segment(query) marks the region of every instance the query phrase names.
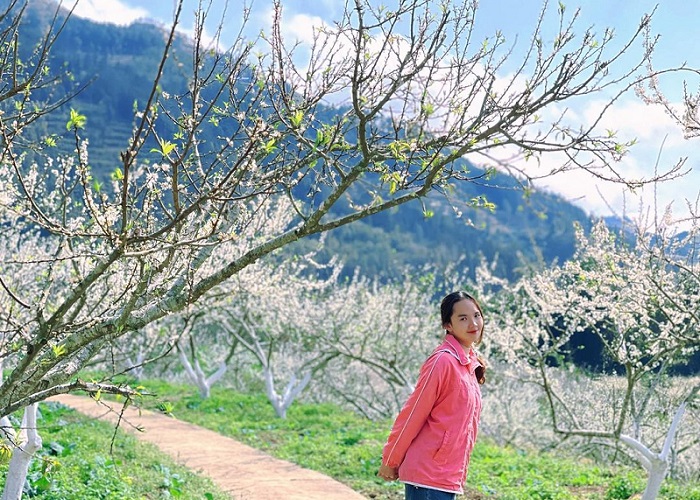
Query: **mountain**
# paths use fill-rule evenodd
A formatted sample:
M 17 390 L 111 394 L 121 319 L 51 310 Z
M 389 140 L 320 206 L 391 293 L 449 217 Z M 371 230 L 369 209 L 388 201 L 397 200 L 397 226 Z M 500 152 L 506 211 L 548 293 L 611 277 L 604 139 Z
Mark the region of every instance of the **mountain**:
M 483 196 L 496 206 L 493 211 L 482 208 L 462 208 L 463 215 L 456 214 L 451 205 L 456 201 L 449 202 L 435 193 L 422 202 L 415 201 L 330 232 L 325 244 L 328 253 L 343 256 L 351 269 L 358 265 L 362 272 L 372 275 L 400 276 L 406 266 L 416 268 L 426 263 L 431 263 L 441 267 L 449 263 L 459 261 L 472 271 L 483 256 L 489 262 L 497 261 L 496 269 L 499 275 L 513 279 L 527 263 L 562 261 L 573 255 L 575 243 L 574 222 L 581 223 L 585 229 L 590 228 L 591 220 L 584 211 L 553 194 L 539 193 L 525 199 L 520 191 L 496 187 L 467 184 L 458 187 L 455 198 L 468 201 L 477 196 Z M 429 218 L 424 217 L 424 207 L 436 215 Z
M 66 133 L 66 124 L 72 107 L 88 118 L 83 135 L 90 143 L 90 163 L 98 177 L 107 175 L 120 165 L 119 153 L 124 150 L 132 133 L 135 102 L 143 105 L 151 90 L 151 84 L 157 73 L 168 32 L 165 28 L 151 22 L 138 22 L 126 27 L 93 22 L 73 15 L 62 29 L 52 48 L 48 67 L 53 74 L 70 73 L 70 78 L 64 79 L 59 87 L 40 93 L 34 98 L 50 100 L 52 96 L 70 94 L 81 88 L 77 96 L 57 110 L 38 121 L 33 130 L 35 141 L 49 134 L 56 134 L 58 152 L 73 151 L 74 145 L 70 133 Z M 30 60 L 38 40 L 48 31 L 56 6 L 54 0 L 30 0 L 20 26 L 20 55 L 23 60 Z M 171 56 L 167 62 L 161 84 L 175 94 L 187 91 L 186 70 L 181 72 L 182 61 L 191 59 L 188 40 L 181 36 L 176 42 Z M 67 17 L 64 10 L 58 17 L 57 27 Z
M 564 261 L 573 255 L 575 246 L 574 223 L 580 223 L 587 231 L 592 225 L 591 217 L 578 207 L 553 193 L 535 192 L 525 198 L 514 179 L 501 174 L 480 183 L 461 183 L 456 185 L 450 201 L 435 192 L 424 200 L 406 204 L 332 231 L 327 235 L 323 252 L 328 256 L 337 254 L 344 263 L 346 276 L 358 269 L 366 275 L 398 278 L 404 273 L 406 267 L 417 269 L 428 263 L 441 266 L 456 262 L 471 270 L 483 259 L 495 263 L 499 275 L 512 279 L 517 277 L 525 266 L 541 262 Z M 72 107 L 88 117 L 85 133 L 90 142 L 90 162 L 96 177 L 108 177 L 120 164 L 119 153 L 125 148 L 132 131 L 134 102 L 144 103 L 158 67 L 167 30 L 152 22 L 138 22 L 126 27 L 95 23 L 74 17 L 65 27 L 52 50 L 51 69 L 56 72 L 69 68 L 77 84 L 90 83 L 74 99 L 36 125 L 34 132 L 37 140 L 48 133 L 64 132 L 57 146 L 68 152 L 72 147 L 65 125 Z M 34 44 L 49 25 L 54 3 L 49 0 L 32 0 L 20 32 L 22 57 L 29 60 Z M 173 94 L 186 92 L 191 61 L 187 38 L 179 38 L 165 69 L 162 86 Z M 470 201 L 485 198 L 496 207 L 493 211 L 482 208 L 471 208 Z M 289 250 L 304 250 L 315 244 L 311 240 L 302 240 Z M 700 363 L 699 353 L 686 364 L 688 374 Z M 624 228 L 621 220 L 607 220 L 611 227 Z M 467 165 L 477 175 L 479 166 Z M 57 90 L 69 92 L 72 86 Z
M 512 279 L 526 263 L 567 259 L 574 251 L 574 221 L 590 228 L 590 217 L 582 210 L 556 195 L 544 192 L 534 193 L 525 199 L 512 178 L 500 175 L 481 184 L 465 183 L 456 184 L 451 203 L 435 193 L 422 202 L 435 215 L 426 219 L 421 202 L 410 203 L 333 231 L 326 236 L 325 253 L 339 255 L 345 263 L 348 274 L 358 267 L 365 274 L 397 277 L 402 274 L 405 266 L 418 267 L 426 263 L 442 266 L 461 259 L 472 270 L 482 256 L 490 261 L 497 259 L 499 273 Z M 71 107 L 87 116 L 86 136 L 90 144 L 90 163 L 97 178 L 105 178 L 120 165 L 119 154 L 125 147 L 132 131 L 134 102 L 144 102 L 157 71 L 167 31 L 162 26 L 149 22 L 138 22 L 126 27 L 96 23 L 75 16 L 66 25 L 52 50 L 50 65 L 55 72 L 69 68 L 77 84 L 90 83 L 87 87 L 61 109 L 39 123 L 36 129 L 37 138 L 48 132 L 64 130 Z M 188 65 L 192 64 L 187 39 L 179 38 L 165 68 L 162 87 L 172 93 L 185 92 L 187 88 Z M 20 31 L 26 56 L 48 25 L 53 9 L 49 0 L 32 0 Z M 494 211 L 468 207 L 468 201 L 484 196 L 496 206 Z M 67 135 L 58 147 L 68 151 L 74 147 Z M 463 215 L 457 215 L 450 204 L 457 205 Z

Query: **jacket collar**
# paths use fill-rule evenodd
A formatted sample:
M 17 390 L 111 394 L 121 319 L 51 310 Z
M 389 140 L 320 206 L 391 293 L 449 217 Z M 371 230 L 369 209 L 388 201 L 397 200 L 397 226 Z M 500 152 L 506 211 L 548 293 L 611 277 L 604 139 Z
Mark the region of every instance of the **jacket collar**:
M 459 360 L 460 364 L 464 366 L 472 365 L 475 370 L 478 363 L 476 354 L 473 348 L 470 348 L 468 353 L 466 353 L 463 347 L 452 334 L 446 334 L 443 344 L 438 347 L 437 351 L 446 351 Z

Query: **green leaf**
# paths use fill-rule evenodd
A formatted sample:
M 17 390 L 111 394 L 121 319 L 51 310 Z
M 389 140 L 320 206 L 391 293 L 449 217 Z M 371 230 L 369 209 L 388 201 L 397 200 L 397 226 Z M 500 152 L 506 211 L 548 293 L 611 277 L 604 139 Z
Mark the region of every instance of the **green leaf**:
M 174 405 L 170 402 L 166 401 L 164 402 L 163 402 L 158 405 L 158 409 L 165 414 L 171 416 L 174 409 Z
M 66 347 L 63 345 L 54 345 L 56 346 L 52 346 L 52 350 L 54 357 L 58 358 L 62 356 L 66 353 Z
M 41 493 L 49 491 L 52 485 L 51 481 L 49 480 L 47 476 L 42 474 L 39 478 L 32 482 L 33 487 L 37 490 L 37 492 Z
M 85 115 L 78 113 L 75 109 L 71 108 L 70 113 L 70 117 L 66 125 L 66 130 L 75 130 L 84 128 L 87 119 Z
M 175 144 L 163 139 L 158 139 L 160 148 L 152 148 L 149 152 L 159 153 L 163 156 L 166 157 L 174 150 Z
M 266 154 L 270 154 L 274 152 L 276 148 L 275 147 L 276 139 L 273 138 L 271 139 L 265 143 L 264 148 Z
M 4 443 L 0 443 L 0 463 L 4 464 L 9 462 L 12 456 L 13 451 L 11 447 L 6 443 L 2 442 Z
M 302 110 L 296 110 L 290 117 L 290 121 L 293 127 L 296 128 L 300 127 L 302 123 L 304 116 L 304 114 Z
M 325 137 L 323 130 L 317 130 L 317 133 L 315 141 L 315 146 L 319 146 L 327 142 L 327 140 Z

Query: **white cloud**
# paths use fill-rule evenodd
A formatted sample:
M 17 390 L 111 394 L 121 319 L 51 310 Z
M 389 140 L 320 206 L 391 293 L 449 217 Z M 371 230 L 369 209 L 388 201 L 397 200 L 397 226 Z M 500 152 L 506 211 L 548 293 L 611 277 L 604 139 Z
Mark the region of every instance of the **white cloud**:
M 204 48 L 210 49 L 214 49 L 218 51 L 225 51 L 227 47 L 223 46 L 218 36 L 210 34 L 206 25 L 200 35 L 201 43 Z M 190 28 L 181 28 L 177 30 L 180 33 L 192 40 L 196 39 L 195 38 L 195 28 L 193 24 Z
M 623 208 L 634 216 L 641 204 L 653 208 L 654 204 L 659 215 L 663 213 L 668 205 L 672 205 L 677 218 L 681 218 L 687 215 L 685 199 L 692 200 L 697 198 L 700 187 L 700 171 L 697 167 L 698 159 L 693 142 L 685 139 L 680 126 L 659 106 L 649 106 L 638 100 L 629 99 L 617 104 L 609 110 L 601 121 L 600 127 L 616 131 L 621 140 L 637 139 L 637 143 L 632 147 L 627 155 L 615 166 L 626 178 L 637 179 L 648 179 L 657 174 L 662 174 L 669 171 L 683 159 L 688 158 L 682 170 L 690 170 L 684 177 L 660 183 L 656 186 L 650 185 L 631 192 L 611 183 L 589 180 L 587 185 L 596 187 L 605 193 L 608 201 L 621 214 Z M 588 206 L 595 213 L 609 213 L 601 203 L 595 203 Z M 602 103 L 591 103 L 586 114 L 588 120 L 594 116 L 595 110 Z M 585 205 L 592 201 L 587 199 Z
M 283 12 L 283 21 L 282 25 L 283 33 L 283 37 L 288 38 L 290 43 L 301 42 L 309 46 L 313 45 L 314 37 L 314 32 L 319 28 L 328 28 L 328 25 L 321 17 L 303 14 L 295 14 L 291 16 L 284 16 Z
M 628 99 L 617 103 L 606 112 L 600 123 L 600 130 L 609 129 L 621 133 L 630 138 L 636 138 L 641 143 L 660 146 L 660 139 L 666 137 L 666 147 L 678 147 L 688 143 L 683 138 L 681 127 L 659 106 L 650 106 L 637 99 Z M 601 101 L 592 101 L 588 103 L 584 118 L 588 122 L 592 122 L 599 114 L 605 103 Z
M 80 0 L 77 5 L 74 11 L 75 15 L 98 22 L 120 25 L 127 25 L 140 18 L 148 17 L 149 13 L 146 9 L 139 7 L 131 7 L 118 0 Z
M 667 172 L 682 159 L 687 158 L 683 170 L 689 170 L 688 174 L 677 179 L 632 190 L 621 184 L 602 180 L 582 170 L 574 170 L 544 178 L 536 182 L 536 186 L 559 194 L 591 214 L 599 216 L 615 214 L 636 217 L 642 205 L 655 211 L 660 218 L 668 205 L 672 205 L 674 219 L 682 219 L 688 215 L 686 200 L 693 202 L 697 199 L 700 188 L 700 159 L 695 152 L 696 147 L 693 142 L 684 139 L 680 128 L 660 107 L 652 107 L 631 98 L 617 103 L 606 111 L 597 128 L 597 132 L 614 131 L 621 142 L 637 138 L 637 142 L 619 162 L 612 162 L 612 167 L 627 179 L 648 179 L 659 173 Z M 512 147 L 489 151 L 495 163 L 502 162 L 513 165 L 532 175 L 541 175 L 556 170 L 566 163 L 567 159 L 563 153 L 544 154 L 538 163 L 533 160 L 525 161 Z M 603 101 L 587 101 L 583 110 L 567 109 L 566 123 L 592 123 L 599 115 L 604 105 Z M 552 110 L 546 115 L 550 120 L 563 110 Z M 481 164 L 488 163 L 482 158 L 471 158 Z

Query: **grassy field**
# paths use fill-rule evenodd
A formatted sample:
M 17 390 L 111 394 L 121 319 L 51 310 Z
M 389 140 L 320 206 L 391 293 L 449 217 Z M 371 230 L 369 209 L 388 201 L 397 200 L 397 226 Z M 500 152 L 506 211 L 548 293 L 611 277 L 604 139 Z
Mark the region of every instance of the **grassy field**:
M 144 407 L 169 410 L 177 417 L 234 438 L 276 456 L 329 475 L 371 498 L 390 500 L 403 498 L 402 485 L 395 483 L 386 483 L 376 477 L 382 448 L 390 427 L 391 421 L 372 422 L 330 405 L 293 404 L 286 420 L 278 419 L 264 395 L 242 395 L 223 389 L 214 389 L 210 398 L 202 400 L 193 387 L 170 385 L 157 380 L 142 383 L 159 397 L 144 399 Z M 498 447 L 482 435 L 476 445 L 470 467 L 467 498 L 530 499 L 594 499 L 606 500 L 631 498 L 643 491 L 646 477 L 641 469 L 602 467 L 579 458 L 537 453 L 527 453 L 522 450 Z M 700 484 L 684 485 L 667 481 L 660 497 L 669 500 L 700 500 Z
M 273 455 L 330 475 L 370 498 L 386 500 L 403 499 L 403 485 L 383 482 L 376 477 L 379 459 L 391 422 L 371 422 L 330 405 L 294 404 L 285 420 L 278 419 L 264 396 L 239 394 L 223 389 L 214 389 L 210 398 L 202 400 L 193 387 L 168 384 L 160 381 L 147 381 L 142 384 L 159 397 L 143 399 L 144 408 L 170 412 L 177 418 L 194 423 L 239 440 Z M 57 499 L 145 499 L 168 498 L 197 499 L 223 499 L 227 497 L 208 481 L 181 468 L 149 446 L 139 443 L 130 435 L 119 434 L 110 453 L 113 428 L 106 423 L 90 421 L 56 404 L 42 404 L 40 426 L 44 446 L 30 473 L 31 490 L 26 498 Z M 577 499 L 608 500 L 638 497 L 644 487 L 644 473 L 637 469 L 602 467 L 588 461 L 497 446 L 481 435 L 472 456 L 466 499 Z M 661 498 L 669 500 L 700 500 L 700 485 L 684 485 L 666 481 Z
M 229 496 L 219 491 L 207 478 L 199 477 L 162 454 L 153 446 L 139 442 L 135 437 L 121 432 L 111 445 L 115 429 L 110 424 L 89 419 L 56 403 L 42 403 L 37 424 L 43 441 L 43 447 L 39 452 L 30 469 L 27 483 L 29 487 L 23 497 L 47 500 L 118 500 L 189 499 L 224 500 Z M 8 462 L 6 456 L 0 465 L 0 488 L 4 485 Z

